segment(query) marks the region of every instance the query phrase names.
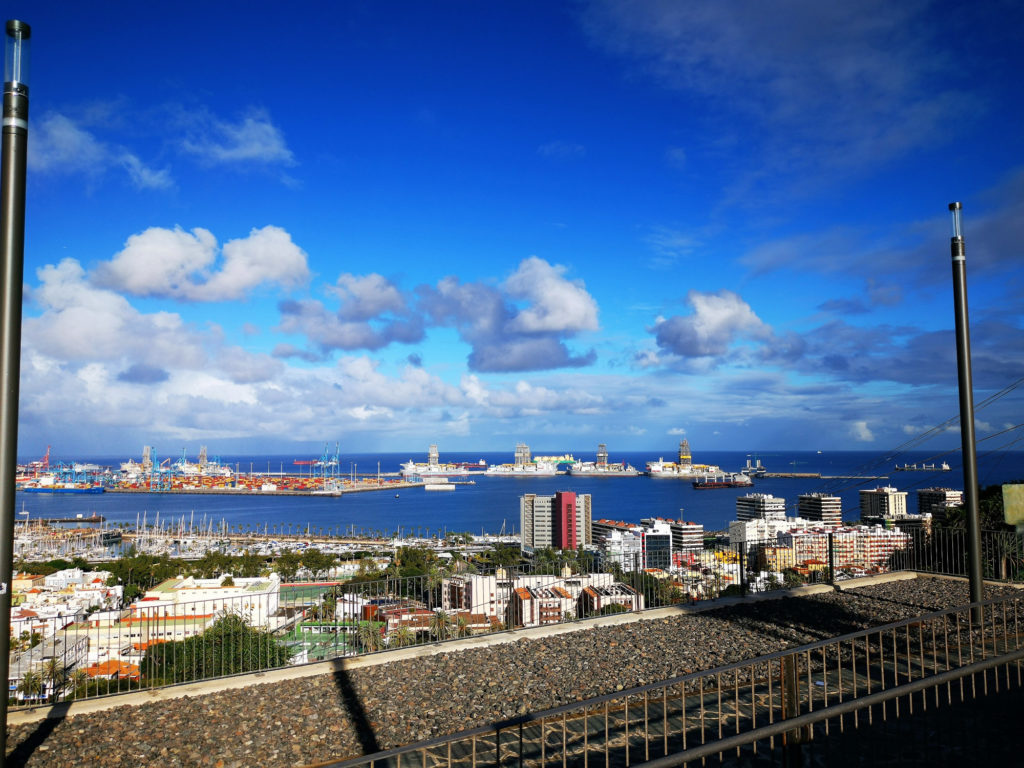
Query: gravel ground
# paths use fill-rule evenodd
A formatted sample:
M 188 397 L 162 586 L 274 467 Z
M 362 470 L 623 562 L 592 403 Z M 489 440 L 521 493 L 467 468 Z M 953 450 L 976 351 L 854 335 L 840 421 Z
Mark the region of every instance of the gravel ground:
M 14 767 L 152 766 L 277 767 L 310 765 L 409 743 L 618 690 L 732 662 L 969 601 L 965 582 L 921 578 L 864 587 L 855 591 L 745 603 L 701 613 L 584 630 L 487 648 L 469 649 L 320 676 L 252 686 L 243 689 L 105 710 L 64 719 L 13 726 L 8 733 L 8 765 Z M 988 588 L 985 597 L 996 597 L 1003 589 Z

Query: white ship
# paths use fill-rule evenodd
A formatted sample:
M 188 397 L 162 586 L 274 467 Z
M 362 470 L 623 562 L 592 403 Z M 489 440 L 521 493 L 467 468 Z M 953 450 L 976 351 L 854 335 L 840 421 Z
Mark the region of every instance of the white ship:
M 647 462 L 646 467 L 646 472 L 650 477 L 661 478 L 669 478 L 691 480 L 708 475 L 722 474 L 721 468 L 716 465 L 692 463 L 688 440 L 684 439 L 679 444 L 678 458 L 677 462 L 666 462 L 661 456 L 657 461 Z
M 483 474 L 493 476 L 553 476 L 557 475 L 557 465 L 547 462 L 538 461 L 527 464 L 503 464 L 490 466 Z
M 568 471 L 570 475 L 579 476 L 626 477 L 638 476 L 640 472 L 626 462 L 614 463 L 609 463 L 606 445 L 602 443 L 598 445 L 597 460 L 593 462 L 587 462 L 579 461 L 573 462 Z

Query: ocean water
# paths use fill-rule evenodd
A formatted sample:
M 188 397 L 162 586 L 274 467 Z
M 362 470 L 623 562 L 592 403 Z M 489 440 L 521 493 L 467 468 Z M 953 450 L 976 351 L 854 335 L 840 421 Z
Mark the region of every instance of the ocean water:
M 858 519 L 858 490 L 887 484 L 908 492 L 908 510 L 916 511 L 916 488 L 935 487 L 963 488 L 962 470 L 959 451 L 940 456 L 930 452 L 904 452 L 895 457 L 860 451 L 748 453 L 711 451 L 694 453 L 693 461 L 720 465 L 725 471 L 738 471 L 749 459 L 759 458 L 769 472 L 822 473 L 823 479 L 790 478 L 756 479 L 752 488 L 695 490 L 689 481 L 643 477 L 615 478 L 557 476 L 544 478 L 495 477 L 475 476 L 473 485 L 458 485 L 453 492 L 428 492 L 420 488 L 347 494 L 340 497 L 279 497 L 262 495 L 118 494 L 79 495 L 17 494 L 17 506 L 31 517 L 62 518 L 100 514 L 110 522 L 134 523 L 139 519 L 166 521 L 239 525 L 295 532 L 309 528 L 335 532 L 398 532 L 416 535 L 463 530 L 475 534 L 519 531 L 519 497 L 524 493 L 551 494 L 560 489 L 592 494 L 593 517 L 635 522 L 653 516 L 701 522 L 707 531 L 724 529 L 735 516 L 735 498 L 750 492 L 765 493 L 786 499 L 789 514 L 794 514 L 799 493 L 826 492 L 842 497 L 845 520 Z M 979 455 L 979 483 L 984 486 L 1024 480 L 1024 452 L 1000 452 Z M 426 462 L 426 453 L 341 455 L 340 474 L 375 474 L 379 465 L 381 472 L 397 472 L 401 463 L 410 459 Z M 308 473 L 308 468 L 292 465 L 294 455 L 282 456 L 221 456 L 222 463 L 237 467 L 243 474 L 268 472 Z M 489 464 L 512 462 L 511 452 L 441 453 L 441 462 L 485 461 Z M 893 472 L 894 464 L 949 462 L 949 472 Z M 649 452 L 611 453 L 610 462 L 627 461 L 639 469 L 660 456 Z M 125 457 L 65 457 L 116 467 Z M 595 460 L 592 450 L 572 452 L 578 460 Z M 534 450 L 534 455 L 560 455 L 565 451 Z M 665 452 L 664 459 L 675 460 L 674 452 Z M 877 479 L 843 479 L 852 475 Z

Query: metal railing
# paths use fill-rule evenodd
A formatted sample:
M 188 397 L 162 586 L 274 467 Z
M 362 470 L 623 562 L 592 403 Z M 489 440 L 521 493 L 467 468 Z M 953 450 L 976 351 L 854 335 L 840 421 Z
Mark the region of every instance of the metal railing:
M 413 577 L 360 578 L 282 585 L 275 579 L 237 580 L 237 587 L 225 582 L 223 597 L 186 601 L 183 596 L 199 592 L 200 585 L 185 581 L 158 588 L 126 607 L 45 618 L 45 613 L 13 625 L 9 704 L 31 706 L 126 692 L 442 641 L 491 632 L 546 625 L 814 583 L 831 583 L 854 576 L 900 570 L 966 575 L 966 538 L 962 531 L 937 531 L 931 534 L 921 531 L 856 539 L 845 533 L 812 533 L 795 537 L 715 545 L 685 553 L 669 569 L 644 568 L 639 555 L 598 561 L 587 558 L 486 571 L 454 568 Z M 1020 579 L 1024 554 L 1021 538 L 1014 533 L 986 532 L 982 536 L 986 578 Z
M 1019 632 L 1021 600 L 1015 596 L 979 603 L 984 620 L 971 626 L 971 605 L 940 611 L 706 671 L 698 672 L 418 743 L 333 763 L 331 768 L 444 768 L 578 766 L 582 767 L 648 765 L 659 768 L 691 763 L 700 765 L 709 757 L 744 763 L 782 758 L 790 765 L 801 765 L 800 749 L 841 737 L 865 738 L 862 730 L 930 714 L 990 695 L 1020 689 L 1024 680 Z

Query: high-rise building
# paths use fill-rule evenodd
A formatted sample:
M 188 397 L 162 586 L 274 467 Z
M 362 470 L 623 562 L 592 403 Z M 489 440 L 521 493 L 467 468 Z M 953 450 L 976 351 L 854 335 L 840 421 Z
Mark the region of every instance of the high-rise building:
M 822 493 L 799 494 L 798 501 L 798 517 L 830 527 L 837 527 L 842 525 L 842 501 L 840 497 Z
M 874 524 L 884 523 L 887 518 L 890 522 L 905 517 L 907 513 L 906 498 L 908 493 L 900 491 L 893 487 L 886 486 L 873 489 L 864 489 L 859 492 L 861 523 Z
M 737 520 L 745 522 L 758 519 L 771 520 L 785 520 L 785 499 L 768 494 L 750 493 L 736 499 L 736 508 Z
M 524 494 L 520 500 L 521 550 L 529 554 L 549 546 L 555 549 L 574 549 L 592 544 L 591 511 L 591 494 L 578 494 L 574 492 L 561 491 L 549 496 L 539 496 L 535 494 Z
M 641 524 L 648 526 L 653 526 L 657 523 L 667 524 L 672 534 L 672 549 L 673 553 L 701 551 L 704 546 L 704 526 L 700 523 L 654 517 L 640 519 Z
M 934 487 L 917 490 L 918 514 L 930 513 L 935 521 L 945 521 L 949 508 L 963 505 L 963 491 L 946 488 Z

